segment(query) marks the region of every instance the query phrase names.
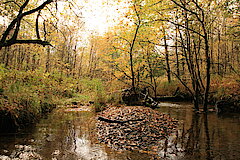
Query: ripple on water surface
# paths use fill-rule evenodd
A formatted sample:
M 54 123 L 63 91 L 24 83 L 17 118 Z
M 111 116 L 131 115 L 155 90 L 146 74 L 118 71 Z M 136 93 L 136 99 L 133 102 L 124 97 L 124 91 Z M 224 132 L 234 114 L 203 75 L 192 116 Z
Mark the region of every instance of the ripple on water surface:
M 92 159 L 113 160 L 123 160 L 130 159 L 135 160 L 160 159 L 170 159 L 195 160 L 210 159 L 233 160 L 239 159 L 240 155 L 240 119 L 238 114 L 226 115 L 219 116 L 214 113 L 210 113 L 207 117 L 202 114 L 194 114 L 192 111 L 192 105 L 180 103 L 172 104 L 164 103 L 158 111 L 165 114 L 180 121 L 176 134 L 167 137 L 167 141 L 165 140 L 159 139 L 158 143 L 166 146 L 162 151 L 157 148 L 157 152 L 152 153 L 156 148 L 150 146 L 147 153 L 135 151 L 123 151 L 119 152 L 99 142 L 96 130 L 96 117 L 95 113 L 88 111 L 85 108 L 68 111 L 63 108 L 54 110 L 47 118 L 41 120 L 36 126 L 29 129 L 23 130 L 17 133 L 1 134 L 0 139 L 0 159 L 18 158 L 21 159 L 21 156 L 26 156 L 23 158 L 27 159 L 27 156 L 35 156 L 35 159 L 53 159 L 64 160 L 68 159 L 75 160 L 88 160 Z M 138 131 L 140 132 L 144 135 L 144 131 Z

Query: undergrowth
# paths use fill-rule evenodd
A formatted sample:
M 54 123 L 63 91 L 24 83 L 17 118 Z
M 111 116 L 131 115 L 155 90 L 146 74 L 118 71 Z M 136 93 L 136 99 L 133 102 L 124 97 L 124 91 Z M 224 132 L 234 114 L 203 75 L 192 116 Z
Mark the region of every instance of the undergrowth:
M 46 73 L 40 69 L 32 71 L 30 70 L 26 71 L 22 71 L 14 69 L 7 69 L 1 66 L 0 67 L 0 128 L 10 129 L 13 128 L 18 128 L 22 126 L 36 122 L 40 117 L 50 111 L 58 105 L 63 105 L 75 101 L 83 103 L 87 103 L 90 101 L 94 101 L 95 105 L 99 107 L 103 106 L 108 100 L 105 92 L 105 88 L 101 80 L 97 79 L 75 79 L 75 78 L 62 75 L 58 72 L 54 73 Z
M 239 101 L 240 97 L 240 77 L 236 75 L 227 75 L 224 77 L 213 75 L 211 80 L 210 89 L 209 99 L 209 103 L 213 105 L 218 101 L 220 100 Z M 170 83 L 167 82 L 167 80 L 162 80 L 159 84 L 157 94 L 163 96 L 174 96 L 175 93 L 176 95 L 176 90 L 179 89 L 178 94 L 182 94 L 180 96 L 187 97 L 191 96 L 189 92 L 178 80 L 174 80 Z M 190 82 L 186 85 L 191 86 Z
M 15 69 L 8 69 L 0 65 L 0 129 L 2 128 L 6 129 L 17 128 L 36 122 L 39 118 L 51 110 L 58 105 L 72 104 L 74 102 L 78 102 L 82 104 L 93 102 L 95 107 L 96 111 L 102 111 L 109 103 L 117 105 L 117 104 L 121 103 L 121 95 L 122 89 L 127 88 L 118 81 L 105 82 L 100 79 L 81 78 L 81 79 L 74 78 L 70 76 L 62 74 L 59 72 L 46 73 L 41 69 L 24 71 Z M 229 76 L 227 77 L 216 77 L 212 78 L 210 94 L 209 98 L 211 103 L 214 103 L 219 100 L 224 99 L 231 99 L 239 101 L 240 89 L 240 78 Z M 161 80 L 158 85 L 157 95 L 164 96 L 171 96 L 175 94 L 178 89 L 178 94 L 185 95 L 186 97 L 190 95 L 187 90 L 179 81 L 173 80 L 170 84 L 167 81 Z

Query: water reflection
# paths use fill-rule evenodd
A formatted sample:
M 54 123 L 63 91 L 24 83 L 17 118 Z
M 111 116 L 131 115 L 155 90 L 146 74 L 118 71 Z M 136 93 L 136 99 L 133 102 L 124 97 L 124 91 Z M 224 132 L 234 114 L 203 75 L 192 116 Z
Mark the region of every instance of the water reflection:
M 44 122 L 40 123 L 43 125 L 39 128 L 49 128 L 46 135 L 46 131 L 40 132 L 36 134 L 36 139 L 39 139 L 38 143 L 40 154 L 45 159 L 49 159 L 49 155 L 53 158 L 66 160 L 64 159 L 82 159 L 86 160 L 95 159 L 107 159 L 107 155 L 105 149 L 101 145 L 97 143 L 96 136 L 94 130 L 94 114 L 90 112 L 64 112 L 58 111 L 56 115 L 47 119 L 52 121 L 50 123 Z M 41 141 L 45 138 L 45 142 Z
M 100 149 L 100 146 L 93 146 L 89 140 L 84 136 L 80 138 L 79 137 L 75 137 L 75 143 L 76 147 L 75 148 L 74 147 L 72 151 L 76 153 L 78 157 L 82 158 L 83 159 L 97 159 L 102 160 L 107 159 L 107 155 L 105 151 L 102 149 Z
M 98 142 L 95 127 L 95 115 L 91 112 L 65 112 L 62 110 L 56 110 L 45 119 L 42 120 L 34 129 L 22 131 L 16 134 L 4 134 L 0 135 L 0 159 L 7 158 L 16 158 L 22 155 L 34 155 L 40 159 L 39 156 L 43 159 L 74 160 L 88 160 L 92 159 L 101 160 L 144 160 L 153 159 L 186 160 L 233 160 L 240 159 L 240 119 L 238 114 L 226 115 L 218 116 L 213 113 L 207 114 L 196 114 L 192 112 L 192 105 L 186 104 L 174 104 L 174 105 L 165 103 L 158 111 L 170 114 L 171 117 L 178 119 L 181 123 L 177 131 L 167 138 L 160 141 L 161 148 L 155 155 L 133 151 L 116 152 L 103 145 Z
M 225 115 L 218 117 L 215 113 L 203 114 L 196 114 L 192 111 L 191 106 L 187 105 L 185 107 L 181 108 L 170 105 L 171 109 L 169 109 L 170 107 L 161 107 L 160 111 L 169 113 L 173 117 L 177 118 L 183 122 L 181 127 L 179 129 L 178 133 L 179 138 L 177 139 L 177 143 L 181 145 L 184 152 L 181 152 L 185 155 L 177 158 L 177 159 L 188 160 L 198 160 L 202 159 L 211 160 L 215 159 L 220 160 L 234 160 L 239 159 L 240 153 L 239 148 L 240 150 L 240 120 L 238 114 L 232 114 L 231 116 Z M 179 151 L 175 150 L 176 154 Z

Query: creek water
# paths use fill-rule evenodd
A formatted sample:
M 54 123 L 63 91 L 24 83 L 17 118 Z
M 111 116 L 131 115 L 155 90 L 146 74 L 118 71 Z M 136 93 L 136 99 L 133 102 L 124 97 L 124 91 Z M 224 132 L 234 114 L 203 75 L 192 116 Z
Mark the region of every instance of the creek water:
M 168 114 L 172 117 L 178 119 L 180 123 L 178 130 L 174 135 L 168 137 L 165 141 L 166 148 L 154 155 L 147 153 L 140 153 L 136 151 L 123 151 L 121 152 L 115 151 L 98 142 L 95 123 L 96 123 L 95 113 L 88 110 L 81 109 L 77 110 L 66 110 L 63 108 L 56 109 L 36 125 L 20 131 L 16 133 L 0 133 L 0 160 L 18 159 L 69 160 L 137 160 L 160 159 L 195 160 L 235 160 L 240 159 L 240 118 L 239 114 L 228 114 L 219 116 L 214 113 L 210 113 L 207 115 L 194 113 L 191 104 L 181 103 L 160 103 L 161 108 L 158 111 Z

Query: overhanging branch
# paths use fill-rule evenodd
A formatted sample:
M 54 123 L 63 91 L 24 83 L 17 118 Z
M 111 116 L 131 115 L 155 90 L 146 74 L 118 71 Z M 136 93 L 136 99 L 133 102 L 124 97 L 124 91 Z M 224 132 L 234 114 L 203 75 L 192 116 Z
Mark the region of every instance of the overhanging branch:
M 10 45 L 17 44 L 39 44 L 43 46 L 49 45 L 52 46 L 48 41 L 45 41 L 37 39 L 35 40 L 16 40 L 8 41 L 5 43 L 0 43 L 0 49 L 3 47 L 12 46 Z
M 28 43 L 40 44 L 44 46 L 46 45 L 50 45 L 50 43 L 46 41 L 43 41 L 39 39 L 35 40 L 17 40 L 17 38 L 19 31 L 22 18 L 26 16 L 41 10 L 48 4 L 52 3 L 54 1 L 52 0 L 47 0 L 39 6 L 31 10 L 24 12 L 23 13 L 24 8 L 28 5 L 29 0 L 26 0 L 24 4 L 20 7 L 17 17 L 14 19 L 12 21 L 8 26 L 4 33 L 3 33 L 2 37 L 0 41 L 0 50 L 4 47 L 10 46 L 17 43 L 21 44 Z M 11 32 L 15 27 L 15 30 L 12 37 L 8 40 L 7 39 Z

